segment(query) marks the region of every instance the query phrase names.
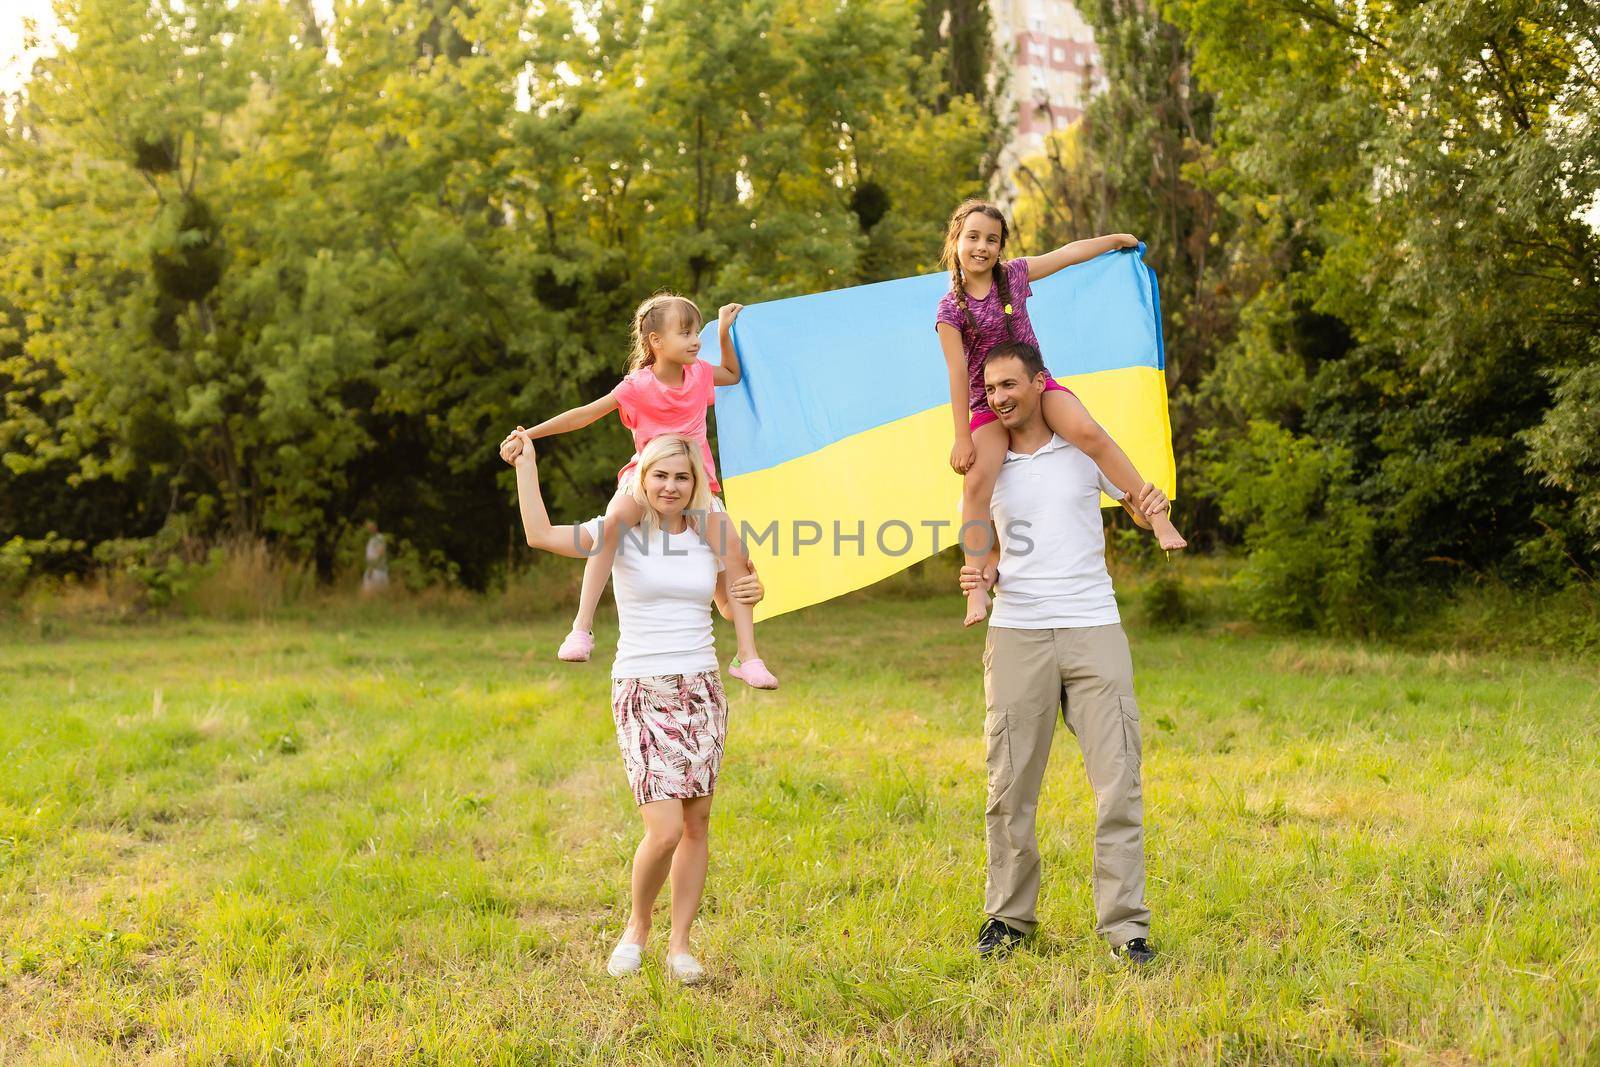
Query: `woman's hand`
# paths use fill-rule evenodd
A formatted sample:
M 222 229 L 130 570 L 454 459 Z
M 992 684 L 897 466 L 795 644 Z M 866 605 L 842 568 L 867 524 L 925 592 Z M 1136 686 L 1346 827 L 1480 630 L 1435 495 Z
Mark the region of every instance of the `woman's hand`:
M 950 458 L 950 465 L 955 472 L 964 475 L 970 470 L 974 463 L 976 457 L 975 448 L 971 436 L 963 434 L 956 439 Z
M 525 428 L 519 425 L 515 430 L 507 434 L 500 444 L 499 449 L 500 458 L 508 464 L 515 465 L 515 461 L 522 450 L 522 443 L 517 434 Z
M 760 581 L 752 561 L 750 565 L 750 572 L 729 586 L 729 596 L 736 602 L 753 606 L 764 599 L 764 588 Z
M 500 456 L 508 464 L 516 466 L 525 459 L 530 464 L 537 460 L 531 431 L 519 426 L 502 441 L 500 448 Z
M 516 467 L 536 465 L 536 451 L 530 430 L 519 427 L 503 442 L 501 455 L 506 462 Z
M 725 332 L 730 329 L 734 321 L 745 305 L 737 303 L 731 303 L 722 306 L 719 310 L 718 317 L 719 330 Z

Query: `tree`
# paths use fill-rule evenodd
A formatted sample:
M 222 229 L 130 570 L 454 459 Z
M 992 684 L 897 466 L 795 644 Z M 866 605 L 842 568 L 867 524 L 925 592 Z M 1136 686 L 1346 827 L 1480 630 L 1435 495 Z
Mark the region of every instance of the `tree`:
M 361 522 L 373 517 L 397 537 L 397 549 L 476 586 L 491 579 L 515 519 L 493 446 L 506 429 L 608 391 L 623 371 L 630 311 L 657 288 L 682 290 L 708 309 L 913 271 L 935 257 L 947 204 L 980 186 L 990 120 L 970 98 L 933 92 L 931 68 L 909 48 L 919 31 L 914 11 L 899 3 L 780 0 L 527 6 L 506 0 L 339 3 L 325 26 L 310 5 L 202 0 L 135 5 L 85 0 L 61 9 L 67 44 L 35 69 L 0 145 L 0 166 L 19 195 L 0 202 L 0 310 L 10 325 L 0 344 L 6 482 L 44 506 L 16 513 L 17 533 L 38 540 L 52 529 L 85 542 L 174 531 L 200 543 L 224 536 L 260 537 L 329 571 Z M 549 447 L 555 507 L 599 509 L 632 443 L 611 421 Z M 83 501 L 104 503 L 86 526 Z

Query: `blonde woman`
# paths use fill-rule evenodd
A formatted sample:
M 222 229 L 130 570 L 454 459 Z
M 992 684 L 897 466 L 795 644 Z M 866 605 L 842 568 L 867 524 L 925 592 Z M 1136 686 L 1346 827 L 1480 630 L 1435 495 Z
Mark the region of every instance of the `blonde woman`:
M 615 557 L 620 531 L 640 525 L 643 513 L 629 486 L 640 456 L 651 440 L 662 435 L 687 437 L 696 447 L 716 514 L 705 516 L 704 526 L 716 539 L 734 544 L 740 551 L 723 559 L 734 582 L 747 575 L 748 561 L 734 523 L 714 495 L 720 491 L 707 434 L 707 409 L 714 403 L 716 387 L 738 384 L 742 376 L 731 328 L 743 305 L 724 305 L 717 316 L 722 360 L 718 366 L 699 360 L 701 313 L 692 300 L 664 291 L 641 303 L 632 317 L 629 374 L 605 397 L 561 413 L 528 429 L 529 440 L 584 428 L 613 411 L 632 432 L 636 453 L 619 472 L 618 489 L 607 509 L 598 546 L 586 562 L 579 606 L 572 629 L 558 649 L 558 659 L 575 662 L 588 661 L 594 646 L 594 615 Z M 728 673 L 757 689 L 777 689 L 778 681 L 758 655 L 751 613 L 736 603 L 731 615 L 739 652 Z M 502 455 L 510 463 L 515 457 L 518 428 L 502 442 Z
M 630 920 L 608 963 L 608 973 L 619 978 L 638 972 L 650 933 L 654 903 L 665 881 L 671 881 L 671 928 L 665 959 L 668 976 L 690 985 L 703 979 L 707 972 L 689 951 L 689 934 L 699 906 L 707 873 L 709 817 L 724 745 L 728 714 L 713 640 L 710 605 L 714 598 L 726 617 L 732 608 L 718 586 L 718 574 L 727 564 L 696 531 L 689 518 L 708 514 L 712 497 L 698 447 L 685 437 L 659 436 L 642 450 L 630 490 L 644 517 L 621 537 L 612 575 L 620 632 L 613 672 L 612 701 L 618 744 L 645 830 L 632 863 Z M 502 448 L 501 455 L 516 468 L 520 510 L 529 546 L 575 558 L 592 552 L 602 530 L 600 518 L 579 526 L 552 526 L 541 497 L 533 439 L 526 429 L 512 433 L 521 449 Z M 762 591 L 753 572 L 729 590 L 742 605 L 759 601 Z

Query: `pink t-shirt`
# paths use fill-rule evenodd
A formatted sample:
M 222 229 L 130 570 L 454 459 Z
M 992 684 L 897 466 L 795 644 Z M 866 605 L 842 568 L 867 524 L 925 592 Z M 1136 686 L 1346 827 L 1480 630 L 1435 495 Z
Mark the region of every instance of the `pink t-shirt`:
M 715 401 L 714 369 L 710 364 L 697 360 L 684 367 L 684 381 L 676 388 L 661 383 L 650 366 L 629 373 L 612 391 L 624 426 L 632 431 L 636 450 L 635 457 L 619 473 L 619 481 L 636 467 L 637 455 L 657 436 L 668 434 L 683 436 L 699 443 L 712 493 L 720 493 L 714 460 L 707 438 L 707 410 Z
M 1027 257 L 1019 257 L 1003 262 L 1012 300 L 1012 314 L 1006 315 L 998 285 L 992 285 L 989 293 L 981 300 L 968 297 L 967 304 L 970 318 L 963 316 L 954 291 L 943 295 L 936 309 L 936 323 L 948 323 L 959 329 L 968 366 L 969 390 L 969 409 L 975 411 L 987 408 L 983 371 L 984 360 L 991 349 L 1007 339 L 1007 319 L 1011 326 L 1011 339 L 1024 342 L 1038 348 L 1039 344 L 1027 312 L 1026 301 L 1031 294 Z

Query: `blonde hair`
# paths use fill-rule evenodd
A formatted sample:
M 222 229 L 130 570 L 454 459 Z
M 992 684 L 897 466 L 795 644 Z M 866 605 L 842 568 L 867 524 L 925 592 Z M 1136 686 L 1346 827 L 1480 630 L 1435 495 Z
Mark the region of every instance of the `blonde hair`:
M 656 356 L 650 350 L 648 340 L 650 334 L 665 331 L 674 314 L 698 327 L 703 321 L 700 310 L 691 300 L 663 290 L 641 303 L 634 313 L 631 330 L 630 372 L 653 365 Z
M 705 515 L 709 513 L 712 497 L 707 474 L 698 446 L 687 438 L 674 435 L 661 435 L 651 440 L 642 451 L 633 477 L 632 494 L 643 510 L 643 525 L 647 535 L 661 527 L 662 516 L 649 501 L 645 485 L 646 478 L 651 469 L 664 460 L 680 455 L 687 459 L 693 481 L 689 499 L 685 506 L 685 513 L 692 518 L 698 514 L 703 524 Z

